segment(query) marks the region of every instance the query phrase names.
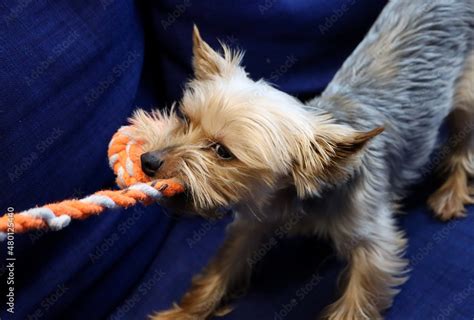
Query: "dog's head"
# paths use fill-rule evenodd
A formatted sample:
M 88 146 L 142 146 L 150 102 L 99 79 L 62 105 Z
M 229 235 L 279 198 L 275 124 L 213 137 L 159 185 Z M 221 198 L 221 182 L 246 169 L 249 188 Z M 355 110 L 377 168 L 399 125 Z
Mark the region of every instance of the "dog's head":
M 149 175 L 156 178 L 177 178 L 185 184 L 190 201 L 197 212 L 207 212 L 211 209 L 249 201 L 263 201 L 277 189 L 294 185 L 300 198 L 317 195 L 322 184 L 331 183 L 344 178 L 357 153 L 369 139 L 382 131 L 378 129 L 365 133 L 357 132 L 348 127 L 333 123 L 330 116 L 306 109 L 299 101 L 264 82 L 251 80 L 240 65 L 242 54 L 231 50 L 223 44 L 223 54 L 219 54 L 201 39 L 199 32 L 195 26 L 193 38 L 193 63 L 195 78 L 189 82 L 179 105 L 166 112 L 155 111 L 150 114 L 140 110 L 135 113 L 132 119 L 140 137 L 147 142 L 146 152 L 142 157 L 142 169 Z

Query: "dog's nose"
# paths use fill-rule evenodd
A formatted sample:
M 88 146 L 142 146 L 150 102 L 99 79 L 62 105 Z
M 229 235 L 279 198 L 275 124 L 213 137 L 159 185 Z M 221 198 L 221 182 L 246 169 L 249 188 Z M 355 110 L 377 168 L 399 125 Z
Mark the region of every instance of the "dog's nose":
M 142 154 L 140 158 L 141 162 L 141 166 L 144 173 L 149 176 L 151 177 L 155 175 L 155 174 L 163 164 L 163 161 L 158 153 L 154 152 L 149 152 Z

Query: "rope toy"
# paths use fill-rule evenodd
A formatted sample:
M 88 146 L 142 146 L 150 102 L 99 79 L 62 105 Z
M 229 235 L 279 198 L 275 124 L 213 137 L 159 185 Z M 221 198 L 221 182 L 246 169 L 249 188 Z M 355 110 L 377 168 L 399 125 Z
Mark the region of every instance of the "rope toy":
M 109 164 L 116 175 L 116 182 L 122 190 L 102 190 L 81 199 L 66 200 L 34 208 L 18 213 L 9 212 L 0 218 L 0 241 L 4 241 L 9 233 L 22 233 L 32 230 L 48 228 L 55 231 L 60 230 L 68 226 L 72 219 L 85 219 L 92 215 L 97 215 L 108 209 L 112 209 L 121 207 L 127 208 L 140 202 L 147 205 L 164 197 L 171 197 L 184 191 L 184 186 L 175 179 L 168 179 L 151 181 L 149 177 L 145 175 L 141 169 L 140 157 L 143 152 L 142 146 L 143 142 L 133 138 L 133 128 L 129 126 L 123 126 L 116 132 L 109 143 L 108 152 Z

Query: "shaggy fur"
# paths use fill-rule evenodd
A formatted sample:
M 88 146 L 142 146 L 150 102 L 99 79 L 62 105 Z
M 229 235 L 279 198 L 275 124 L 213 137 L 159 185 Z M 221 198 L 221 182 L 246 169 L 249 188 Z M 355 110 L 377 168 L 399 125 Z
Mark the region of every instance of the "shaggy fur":
M 177 319 L 205 319 L 213 315 L 234 290 L 246 283 L 252 265 L 248 261 L 268 234 L 292 218 L 295 222 L 290 234 L 305 233 L 330 238 L 339 256 L 348 261 L 340 298 L 325 311 L 326 319 L 381 319 L 383 310 L 389 308 L 400 285 L 405 281 L 407 262 L 402 256 L 407 242 L 395 225 L 393 214 L 407 187 L 422 178 L 421 173 L 435 147 L 438 129 L 449 115 L 452 131 L 448 147 L 452 149 L 444 165 L 446 181 L 428 202 L 438 216 L 445 219 L 462 216 L 465 204 L 472 202 L 467 179 L 473 172 L 472 156 L 474 100 L 473 88 L 474 70 L 474 3 L 470 0 L 391 0 L 364 40 L 347 60 L 323 94 L 305 105 L 262 80 L 252 81 L 240 65 L 242 54 L 233 52 L 224 45 L 222 56 L 202 40 L 196 27 L 194 31 L 194 79 L 187 84 L 182 101 L 168 113 L 137 111 L 132 120 L 140 137 L 148 142 L 147 149 L 157 160 L 155 178 L 178 178 L 187 186 L 186 200 L 195 212 L 209 218 L 218 207 L 232 206 L 236 214 L 227 239 L 217 255 L 197 278 L 180 303 L 169 310 L 152 316 L 154 320 Z

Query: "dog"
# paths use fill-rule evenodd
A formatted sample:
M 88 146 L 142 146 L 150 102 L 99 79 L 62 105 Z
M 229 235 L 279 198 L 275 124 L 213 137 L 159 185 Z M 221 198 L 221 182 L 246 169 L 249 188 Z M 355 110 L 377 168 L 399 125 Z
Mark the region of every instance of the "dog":
M 381 319 L 407 277 L 407 261 L 403 256 L 407 241 L 393 219 L 409 186 L 423 179 L 422 168 L 428 164 L 435 149 L 439 129 L 446 119 L 450 127 L 449 152 L 441 167 L 444 181 L 428 201 L 435 215 L 445 221 L 465 215 L 464 206 L 474 202 L 467 180 L 474 175 L 473 151 L 474 101 L 474 3 L 470 0 L 391 0 L 365 38 L 346 61 L 322 94 L 305 104 L 261 80 L 251 81 L 241 64 L 243 54 L 223 45 L 221 54 L 212 48 L 201 38 L 196 26 L 193 35 L 193 60 L 194 78 L 187 84 L 181 101 L 169 111 L 136 112 L 131 119 L 139 138 L 147 142 L 141 161 L 143 170 L 153 178 L 178 178 L 186 187 L 185 201 L 193 211 L 205 217 L 213 217 L 220 207 L 232 207 L 235 217 L 228 229 L 225 242 L 205 269 L 193 279 L 191 287 L 178 304 L 150 317 L 155 320 L 180 319 L 205 319 L 222 312 L 223 303 L 233 292 L 247 283 L 252 267 L 249 258 L 276 228 L 297 215 L 297 222 L 288 235 L 299 234 L 314 235 L 330 239 L 338 255 L 348 263 L 343 279 L 341 296 L 323 312 L 323 319 Z

